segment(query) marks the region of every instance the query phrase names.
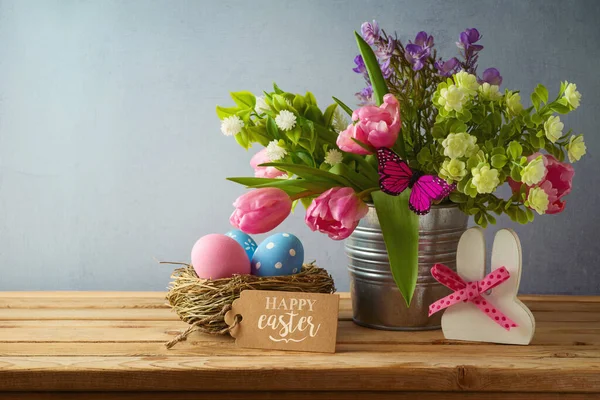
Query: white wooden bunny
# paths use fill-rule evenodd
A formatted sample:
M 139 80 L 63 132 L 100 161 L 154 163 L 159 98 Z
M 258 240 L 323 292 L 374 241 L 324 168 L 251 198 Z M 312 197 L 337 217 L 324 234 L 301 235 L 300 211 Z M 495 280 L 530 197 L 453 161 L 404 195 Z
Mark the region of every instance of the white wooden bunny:
M 515 232 L 509 229 L 503 229 L 497 232 L 493 244 L 490 275 L 485 276 L 486 255 L 485 240 L 482 228 L 475 227 L 468 230 L 462 235 L 458 245 L 457 260 L 458 283 L 450 277 L 454 274 L 442 266 L 432 268 L 432 274 L 443 283 L 465 286 L 464 290 L 458 290 L 447 297 L 448 302 L 440 300 L 431 305 L 430 312 L 436 312 L 441 302 L 441 308 L 447 307 L 442 318 L 442 330 L 446 339 L 527 345 L 531 342 L 535 328 L 535 321 L 531 312 L 517 297 L 521 274 L 522 256 L 520 242 Z M 494 288 L 487 291 L 486 285 Z

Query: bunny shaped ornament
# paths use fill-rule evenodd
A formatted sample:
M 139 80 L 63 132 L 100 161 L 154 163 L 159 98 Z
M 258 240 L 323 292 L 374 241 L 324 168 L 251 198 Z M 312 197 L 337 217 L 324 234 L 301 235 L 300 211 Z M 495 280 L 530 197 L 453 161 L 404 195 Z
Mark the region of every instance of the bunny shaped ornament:
M 531 312 L 517 297 L 521 274 L 522 256 L 520 242 L 515 232 L 509 229 L 503 229 L 497 232 L 493 244 L 490 274 L 485 275 L 486 255 L 484 232 L 480 227 L 469 228 L 461 237 L 457 251 L 457 274 L 443 265 L 437 264 L 432 268 L 432 276 L 455 292 L 433 303 L 430 307 L 430 314 L 446 309 L 442 319 L 442 329 L 446 339 L 526 345 L 531 342 L 535 328 L 535 321 Z

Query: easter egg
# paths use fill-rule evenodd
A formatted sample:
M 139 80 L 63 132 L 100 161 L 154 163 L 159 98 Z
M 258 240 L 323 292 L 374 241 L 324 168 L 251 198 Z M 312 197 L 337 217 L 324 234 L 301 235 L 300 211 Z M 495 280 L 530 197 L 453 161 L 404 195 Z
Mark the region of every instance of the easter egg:
M 251 260 L 258 245 L 251 236 L 238 229 L 228 231 L 225 235 L 233 239 L 242 246 L 245 251 L 247 255 L 249 260 Z
M 271 236 L 266 239 L 260 244 L 255 252 L 251 262 L 252 274 L 258 276 L 273 276 L 290 275 L 300 272 L 304 259 L 304 250 L 301 241 L 294 235 L 287 233 L 279 233 Z
M 235 274 L 250 274 L 250 262 L 244 249 L 232 238 L 222 234 L 209 234 L 199 239 L 194 245 L 191 252 L 191 260 L 195 271 L 199 278 L 208 279 L 230 278 Z

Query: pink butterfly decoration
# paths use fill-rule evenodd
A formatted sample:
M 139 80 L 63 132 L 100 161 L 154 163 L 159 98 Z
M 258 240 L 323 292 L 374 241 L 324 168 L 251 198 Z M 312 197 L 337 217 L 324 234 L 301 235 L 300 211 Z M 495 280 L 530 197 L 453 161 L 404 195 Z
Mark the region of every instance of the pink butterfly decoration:
M 415 171 L 411 170 L 407 163 L 403 160 L 394 152 L 387 148 L 378 148 L 377 155 L 379 165 L 380 185 L 381 190 L 386 193 L 395 196 L 399 195 L 408 188 L 412 189 L 409 199 L 409 208 L 418 215 L 424 215 L 429 212 L 433 201 L 438 201 L 449 195 L 455 188 L 456 184 L 449 184 L 438 176 L 426 175 L 419 171 Z

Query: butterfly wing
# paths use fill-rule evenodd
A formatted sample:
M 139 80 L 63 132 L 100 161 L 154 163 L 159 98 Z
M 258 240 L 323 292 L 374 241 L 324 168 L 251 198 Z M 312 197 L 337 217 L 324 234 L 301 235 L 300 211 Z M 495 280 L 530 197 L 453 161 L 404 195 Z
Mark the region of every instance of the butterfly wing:
M 436 176 L 430 175 L 423 175 L 414 183 L 409 200 L 409 208 L 414 212 L 420 215 L 427 214 L 430 210 L 432 200 L 433 201 L 438 201 L 449 195 L 455 188 L 454 184 L 450 185 L 444 180 Z
M 408 186 L 411 178 L 413 174 L 406 162 L 401 159 L 396 153 L 389 149 L 385 148 L 381 148 L 377 150 L 378 165 L 379 165 L 378 171 L 380 178 L 379 184 L 382 191 L 388 194 L 396 196 L 403 192 Z

